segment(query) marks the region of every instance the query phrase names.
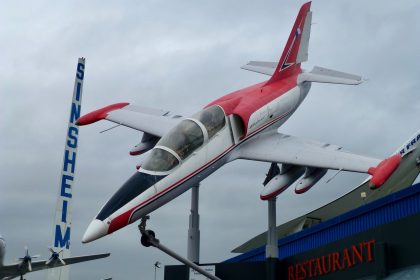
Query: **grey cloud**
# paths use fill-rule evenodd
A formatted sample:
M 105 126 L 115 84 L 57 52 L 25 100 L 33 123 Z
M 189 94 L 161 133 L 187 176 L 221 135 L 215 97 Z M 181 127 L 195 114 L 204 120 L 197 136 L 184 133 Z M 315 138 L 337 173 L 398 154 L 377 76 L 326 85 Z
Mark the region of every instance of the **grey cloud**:
M 0 210 L 1 233 L 7 240 L 7 259 L 11 260 L 23 254 L 23 246 L 28 245 L 33 253 L 42 253 L 46 258 L 52 232 L 52 222 L 61 165 L 76 59 L 83 54 L 87 59 L 82 111 L 87 112 L 110 103 L 126 101 L 146 106 L 165 108 L 187 115 L 193 113 L 217 97 L 267 78 L 238 69 L 249 60 L 278 60 L 299 7 L 304 1 L 270 1 L 262 2 L 224 1 L 199 2 L 177 1 L 121 1 L 117 3 L 100 1 L 31 2 L 13 1 L 1 8 L 0 15 L 0 48 L 2 52 L 2 67 L 0 71 L 0 129 L 1 183 Z M 309 61 L 303 66 L 309 70 L 314 64 L 362 75 L 370 80 L 359 86 L 313 85 L 309 97 L 280 131 L 340 145 L 351 151 L 382 157 L 389 154 L 418 129 L 419 47 L 418 33 L 420 25 L 417 15 L 419 4 L 415 0 L 403 2 L 363 1 L 314 1 L 312 7 L 314 24 L 312 28 Z M 106 276 L 122 279 L 153 276 L 153 262 L 159 260 L 165 264 L 176 264 L 174 260 L 153 249 L 140 247 L 136 224 L 86 246 L 80 243 L 84 230 L 101 206 L 133 172 L 139 159 L 128 156 L 128 150 L 140 140 L 140 133 L 120 127 L 103 134 L 97 132 L 112 125 L 107 122 L 81 128 L 73 207 L 72 254 L 111 251 L 111 259 L 72 266 L 71 274 L 72 279 L 99 279 Z M 269 164 L 238 161 L 226 166 L 201 183 L 201 202 L 202 262 L 220 261 L 232 256 L 229 251 L 240 243 L 266 229 L 266 206 L 259 198 L 260 186 Z M 343 173 L 326 185 L 326 178 L 309 193 L 297 197 L 290 189 L 278 199 L 278 222 L 293 218 L 335 198 L 363 180 L 363 176 Z M 186 255 L 187 232 L 190 194 L 186 193 L 152 214 L 150 226 L 168 246 Z M 28 279 L 45 279 L 45 272 L 29 274 Z

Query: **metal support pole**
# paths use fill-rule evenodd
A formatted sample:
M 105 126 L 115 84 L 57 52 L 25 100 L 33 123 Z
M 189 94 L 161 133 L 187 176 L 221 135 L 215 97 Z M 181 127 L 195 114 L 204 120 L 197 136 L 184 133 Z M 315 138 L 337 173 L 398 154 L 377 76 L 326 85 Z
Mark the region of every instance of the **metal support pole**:
M 192 187 L 191 192 L 191 208 L 189 218 L 188 240 L 187 251 L 187 256 L 188 260 L 198 264 L 199 263 L 200 247 L 200 241 L 199 218 L 199 185 Z
M 267 274 L 267 279 L 270 280 L 276 279 L 276 269 L 278 258 L 278 247 L 277 243 L 276 224 L 276 197 L 275 197 L 268 200 L 268 224 L 267 239 L 266 252 Z
M 155 247 L 165 253 L 191 268 L 203 275 L 212 280 L 221 280 L 221 279 L 213 275 L 212 275 L 200 267 L 196 264 L 184 258 L 168 248 L 160 243 L 160 242 L 156 237 L 155 239 L 154 233 L 152 234 L 151 235 L 152 231 L 148 230 L 146 230 L 146 220 L 150 217 L 147 216 L 143 217 L 141 222 L 139 226 L 138 227 L 142 235 L 142 239 L 143 238 L 147 239 L 146 243 L 146 246 L 151 246 Z M 143 240 L 142 241 L 143 246 L 143 242 Z
M 276 197 L 275 197 L 268 200 L 268 226 L 267 237 L 266 254 L 266 258 L 278 258 L 278 247 L 277 243 L 276 224 Z

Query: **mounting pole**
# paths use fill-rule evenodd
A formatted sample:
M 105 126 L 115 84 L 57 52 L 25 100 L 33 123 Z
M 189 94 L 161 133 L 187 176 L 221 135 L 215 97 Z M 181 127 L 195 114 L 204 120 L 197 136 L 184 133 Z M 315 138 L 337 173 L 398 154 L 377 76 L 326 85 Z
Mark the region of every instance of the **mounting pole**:
M 200 241 L 199 218 L 199 185 L 196 186 L 192 187 L 191 192 L 191 208 L 189 218 L 188 240 L 187 251 L 187 257 L 190 261 L 199 264 L 200 246 Z
M 276 195 L 268 200 L 268 227 L 267 234 L 266 257 L 266 280 L 276 280 L 276 269 L 278 261 L 278 250 L 276 228 Z M 265 186 L 277 175 L 282 173 L 277 163 L 273 162 L 271 164 L 263 184 Z M 282 165 L 282 171 L 286 167 L 286 171 L 288 166 Z
M 158 249 L 172 257 L 203 275 L 212 280 L 221 280 L 221 279 L 209 273 L 196 264 L 181 256 L 176 253 L 160 243 L 159 239 L 156 238 L 154 232 L 150 230 L 146 230 L 146 221 L 151 217 L 147 216 L 144 216 L 141 221 L 138 227 L 141 233 L 141 242 L 143 246 L 148 247 L 152 246 Z
M 278 258 L 277 233 L 276 235 L 276 197 L 275 197 L 268 200 L 268 226 L 267 237 L 266 254 L 266 258 Z
M 268 224 L 267 239 L 266 252 L 267 274 L 267 280 L 276 279 L 276 268 L 278 260 L 278 247 L 277 243 L 276 224 L 276 197 L 275 197 L 268 200 Z

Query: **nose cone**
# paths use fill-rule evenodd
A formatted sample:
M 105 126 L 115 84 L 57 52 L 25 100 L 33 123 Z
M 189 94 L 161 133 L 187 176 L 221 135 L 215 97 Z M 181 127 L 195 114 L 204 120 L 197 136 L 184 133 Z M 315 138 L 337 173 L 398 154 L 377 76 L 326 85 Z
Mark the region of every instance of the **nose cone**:
M 108 225 L 104 222 L 100 220 L 96 219 L 94 219 L 89 225 L 82 239 L 82 243 L 87 243 L 95 240 L 107 235 L 108 231 Z

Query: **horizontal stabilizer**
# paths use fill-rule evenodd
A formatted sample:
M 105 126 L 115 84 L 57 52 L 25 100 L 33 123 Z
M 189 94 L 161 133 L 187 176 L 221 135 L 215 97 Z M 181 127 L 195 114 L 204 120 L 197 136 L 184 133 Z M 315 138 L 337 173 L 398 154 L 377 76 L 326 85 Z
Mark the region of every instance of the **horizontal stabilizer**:
M 355 75 L 342 72 L 321 67 L 315 66 L 312 71 L 303 73 L 298 76 L 298 84 L 305 82 L 314 82 L 323 83 L 340 84 L 353 85 L 357 85 L 363 82 L 362 77 Z
M 361 76 L 351 74 L 316 66 L 309 72 L 305 72 L 301 73 L 298 77 L 297 83 L 309 82 L 328 83 L 336 84 L 357 85 L 363 82 L 363 80 Z M 275 70 L 277 62 L 257 61 L 251 61 L 240 68 L 250 71 L 266 75 L 271 76 Z
M 243 69 L 254 72 L 271 76 L 274 72 L 278 62 L 255 61 L 251 61 L 245 65 L 240 68 Z

